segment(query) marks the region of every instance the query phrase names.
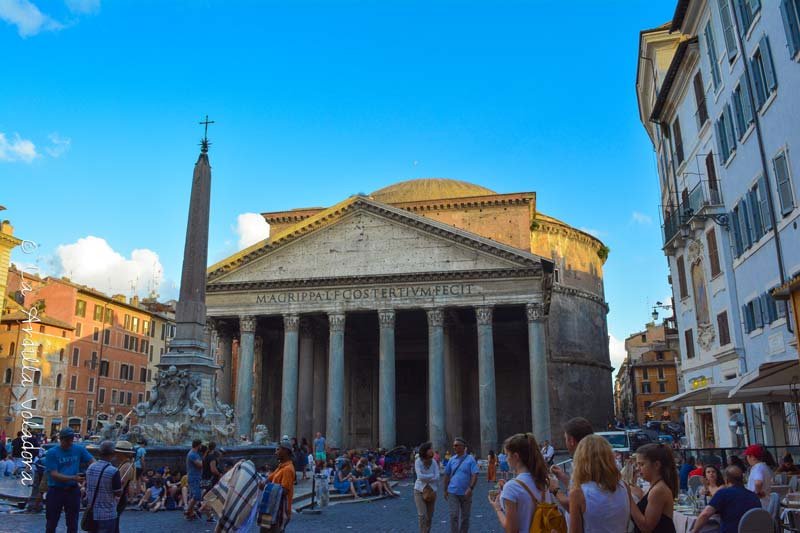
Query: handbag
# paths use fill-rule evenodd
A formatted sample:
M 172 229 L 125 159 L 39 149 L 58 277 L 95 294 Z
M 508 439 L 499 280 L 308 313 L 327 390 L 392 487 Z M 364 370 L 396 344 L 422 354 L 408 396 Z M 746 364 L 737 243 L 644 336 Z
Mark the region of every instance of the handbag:
M 97 526 L 93 516 L 93 508 L 98 495 L 100 482 L 102 481 L 104 471 L 111 464 L 109 463 L 103 466 L 100 472 L 91 503 L 84 513 L 81 522 L 81 529 L 84 531 L 96 531 Z
M 426 484 L 425 488 L 421 492 L 423 501 L 427 503 L 431 503 L 435 502 L 436 498 L 436 492 L 431 486 Z

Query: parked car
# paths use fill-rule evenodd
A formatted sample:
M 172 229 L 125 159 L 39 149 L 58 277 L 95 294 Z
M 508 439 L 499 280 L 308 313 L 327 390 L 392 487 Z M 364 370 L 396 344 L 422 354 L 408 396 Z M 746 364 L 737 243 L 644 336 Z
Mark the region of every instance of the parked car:
M 601 436 L 607 440 L 615 452 L 619 452 L 623 454 L 629 454 L 631 450 L 631 442 L 629 436 L 630 433 L 625 431 L 610 431 L 606 432 L 598 432 L 597 435 Z

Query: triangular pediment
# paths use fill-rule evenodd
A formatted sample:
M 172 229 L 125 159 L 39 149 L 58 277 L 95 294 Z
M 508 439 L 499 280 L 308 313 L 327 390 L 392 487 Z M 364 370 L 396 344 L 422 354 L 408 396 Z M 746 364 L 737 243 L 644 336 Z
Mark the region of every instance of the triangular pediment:
M 209 285 L 279 280 L 398 275 L 439 272 L 446 273 L 536 268 L 541 266 L 541 258 L 526 252 L 397 208 L 362 197 L 353 197 L 302 222 L 211 267 L 208 273 Z

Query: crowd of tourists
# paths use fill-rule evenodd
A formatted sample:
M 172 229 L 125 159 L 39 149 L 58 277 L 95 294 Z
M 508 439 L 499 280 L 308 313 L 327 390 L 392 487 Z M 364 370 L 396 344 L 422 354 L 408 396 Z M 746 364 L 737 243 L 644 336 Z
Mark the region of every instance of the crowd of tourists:
M 276 462 L 256 468 L 251 461 L 230 462 L 213 442 L 194 441 L 186 456 L 185 469 L 149 468 L 145 441 L 136 446 L 126 441 L 100 443 L 95 458 L 82 446 L 74 446 L 74 433 L 68 428 L 59 433 L 59 445 L 50 448 L 38 461 L 40 473 L 34 484 L 41 483 L 46 494 L 46 531 L 54 533 L 63 511 L 68 533 L 77 531 L 80 509 L 84 507 L 81 529 L 103 533 L 119 532 L 119 517 L 130 506 L 144 511 L 181 510 L 187 520 L 205 519 L 216 523 L 215 531 L 246 531 L 254 525 L 281 532 L 290 523 L 295 484 L 313 476 L 318 496 L 325 504 L 331 492 L 362 498 L 369 496 L 397 496 L 389 469 L 391 453 L 384 450 L 350 451 L 330 450 L 320 432 L 311 442 L 283 437 L 276 450 Z M 705 502 L 691 531 L 700 531 L 714 517 L 721 533 L 736 532 L 742 516 L 751 509 L 769 508 L 774 474 L 800 474 L 789 453 L 777 465 L 765 447 L 754 443 L 745 450 L 742 459 L 732 455 L 724 470 L 690 456 L 678 466 L 673 448 L 660 444 L 643 445 L 622 466 L 607 440 L 594 434 L 589 421 L 576 417 L 564 425 L 564 443 L 572 459 L 569 471 L 554 462 L 555 451 L 547 440 L 539 444 L 532 433 L 520 433 L 507 438 L 498 453 L 491 449 L 486 456 L 486 479 L 491 485 L 487 496 L 500 528 L 507 532 L 539 531 L 581 533 L 674 532 L 673 513 L 677 502 L 688 494 Z M 457 437 L 443 454 L 428 441 L 419 445 L 413 457 L 413 493 L 419 531 L 429 533 L 439 494 L 447 508 L 451 533 L 464 533 L 469 530 L 473 498 L 482 467 L 464 439 Z

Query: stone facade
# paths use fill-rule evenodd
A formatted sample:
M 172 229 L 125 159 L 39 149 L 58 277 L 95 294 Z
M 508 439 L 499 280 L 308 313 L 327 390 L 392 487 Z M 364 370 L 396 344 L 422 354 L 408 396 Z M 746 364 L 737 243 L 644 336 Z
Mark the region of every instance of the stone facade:
M 495 194 L 485 188 L 450 180 L 414 180 L 376 191 L 371 197 L 355 196 L 328 209 L 314 208 L 264 215 L 271 226 L 271 237 L 208 269 L 207 301 L 209 318 L 232 335 L 221 339 L 223 368 L 236 365 L 236 371 L 219 373 L 220 389 L 234 391 L 241 433 L 261 422 L 272 432 L 310 438 L 317 431 L 325 432 L 330 443 L 340 447 L 414 445 L 429 438 L 440 448 L 451 438 L 462 434 L 485 454 L 511 433 L 534 430 L 539 438 L 561 438 L 560 425 L 571 416 L 587 416 L 602 428 L 613 413 L 602 280 L 601 242 L 546 216 L 548 223 L 565 231 L 559 236 L 595 260 L 563 263 L 580 274 L 581 283 L 572 287 L 555 279 L 559 274 L 549 256 L 564 262 L 564 250 L 532 253 L 532 242 L 538 243 L 534 193 Z M 258 351 L 250 336 L 264 339 Z

